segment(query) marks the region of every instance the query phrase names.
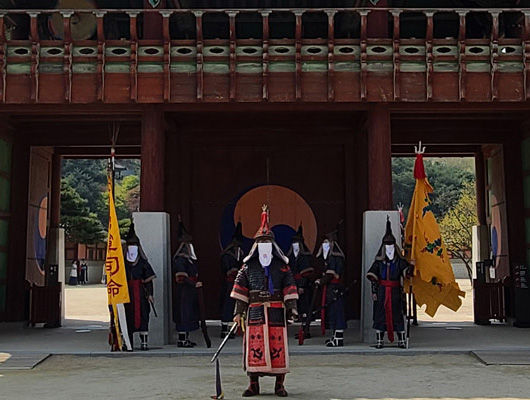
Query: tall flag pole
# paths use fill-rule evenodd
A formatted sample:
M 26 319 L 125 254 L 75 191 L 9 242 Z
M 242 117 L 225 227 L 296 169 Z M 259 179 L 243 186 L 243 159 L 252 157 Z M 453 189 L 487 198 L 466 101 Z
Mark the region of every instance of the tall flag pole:
M 107 284 L 108 303 L 111 316 L 111 331 L 114 336 L 111 344 L 113 350 L 121 351 L 123 347 L 122 337 L 125 343 L 125 347 L 128 351 L 132 351 L 132 346 L 128 335 L 124 303 L 130 303 L 129 294 L 125 269 L 124 257 L 115 206 L 114 196 L 115 162 L 115 148 L 114 148 L 116 137 L 112 136 L 112 142 L 111 157 L 109 161 L 108 176 L 109 218 L 107 248 L 105 265 Z
M 424 168 L 423 159 L 424 148 L 420 144 L 416 149 L 416 159 L 414 169 L 414 175 L 416 183 L 405 229 L 405 242 L 404 247 L 407 260 L 415 266 L 412 282 L 405 282 L 406 291 L 412 284 L 412 291 L 416 301 L 420 306 L 426 305 L 426 313 L 433 318 L 441 304 L 456 312 L 462 304 L 461 297 L 465 297 L 465 292 L 461 291 L 455 279 L 445 244 L 441 236 L 438 224 L 432 210 L 430 195 L 434 191 L 427 179 Z

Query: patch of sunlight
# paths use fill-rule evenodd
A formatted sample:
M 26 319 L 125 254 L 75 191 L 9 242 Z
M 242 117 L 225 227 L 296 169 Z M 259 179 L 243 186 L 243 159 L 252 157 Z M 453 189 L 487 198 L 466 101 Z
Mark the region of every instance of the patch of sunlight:
M 11 354 L 7 353 L 0 353 L 0 364 L 6 361 L 10 358 L 11 358 Z

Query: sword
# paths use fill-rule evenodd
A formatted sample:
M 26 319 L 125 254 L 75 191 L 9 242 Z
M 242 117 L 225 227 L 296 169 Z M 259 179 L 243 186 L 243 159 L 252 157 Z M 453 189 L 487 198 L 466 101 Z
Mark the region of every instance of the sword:
M 238 325 L 237 323 L 234 323 L 230 330 L 221 343 L 219 347 L 213 356 L 210 362 L 213 363 L 218 357 L 224 347 L 229 339 L 231 335 L 234 335 L 237 329 Z
M 203 294 L 202 287 L 198 287 L 200 288 L 197 288 L 199 300 L 200 322 L 201 329 L 207 348 L 211 348 L 211 340 L 208 334 L 207 327 L 205 319 L 204 307 Z
M 158 316 L 155 306 L 154 302 L 150 299 L 150 295 L 147 289 L 144 284 L 143 289 L 144 287 L 144 292 L 145 296 L 149 303 L 151 308 L 152 309 L 155 316 L 155 317 L 159 317 Z
M 299 329 L 298 338 L 298 344 L 303 345 L 306 337 L 309 336 L 310 329 L 310 325 L 313 315 L 313 310 L 317 298 L 318 290 L 320 285 L 315 282 L 314 285 L 314 290 L 309 310 L 304 319 L 302 319 L 301 325 Z
M 406 349 L 410 348 L 409 347 L 410 338 L 411 326 L 411 319 L 413 318 L 412 311 L 412 300 L 413 296 L 412 289 L 412 278 L 411 276 L 409 283 L 408 307 L 407 323 L 406 344 Z
M 159 317 L 158 316 L 154 303 L 154 302 L 149 299 L 148 300 L 150 305 L 155 316 L 155 317 Z
M 343 297 L 344 297 L 349 294 L 349 293 L 351 289 L 357 282 L 357 280 L 354 280 L 344 289 L 335 295 L 332 300 L 325 304 L 312 311 L 311 315 L 316 315 L 323 309 L 327 309 L 330 305 L 334 303 Z

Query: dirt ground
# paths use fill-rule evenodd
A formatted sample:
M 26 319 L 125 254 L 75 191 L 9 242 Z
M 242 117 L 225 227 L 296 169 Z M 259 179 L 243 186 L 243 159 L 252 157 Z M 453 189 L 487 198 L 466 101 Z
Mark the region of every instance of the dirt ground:
M 297 399 L 463 399 L 526 399 L 530 397 L 530 366 L 485 366 L 472 356 L 458 355 L 395 356 L 385 355 L 328 355 L 314 356 L 306 355 L 291 358 L 291 372 L 285 381 L 290 398 Z M 207 399 L 215 393 L 215 370 L 208 357 L 126 357 L 53 356 L 32 370 L 5 372 L 0 377 L 0 399 L 44 399 L 67 400 L 100 399 L 110 397 L 117 399 Z M 231 356 L 221 358 L 221 370 L 223 387 L 226 399 L 238 399 L 247 384 L 246 377 L 241 369 L 239 357 Z M 261 378 L 262 395 L 258 398 L 276 398 L 273 394 L 273 378 Z

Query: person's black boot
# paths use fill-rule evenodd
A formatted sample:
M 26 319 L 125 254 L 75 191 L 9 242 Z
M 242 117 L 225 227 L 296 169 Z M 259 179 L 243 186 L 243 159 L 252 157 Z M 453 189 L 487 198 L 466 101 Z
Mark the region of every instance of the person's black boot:
M 145 351 L 149 350 L 148 345 L 148 334 L 146 333 L 140 333 L 141 346 L 141 350 L 144 351 Z
M 284 386 L 285 374 L 281 374 L 283 375 L 278 375 L 276 376 L 275 389 L 275 394 L 279 397 L 287 397 L 288 395 L 287 391 L 286 391 Z
M 248 388 L 243 392 L 242 396 L 245 397 L 251 397 L 259 394 L 260 390 L 259 385 L 259 377 L 257 376 L 250 376 L 250 383 Z
M 189 340 L 187 338 L 187 334 L 184 332 L 179 332 L 178 335 L 177 347 L 189 348 L 193 347 L 193 346 Z
M 222 323 L 221 327 L 221 331 L 220 338 L 223 339 L 225 338 L 228 333 L 228 324 L 226 323 Z
M 193 347 L 194 347 L 198 344 L 194 342 L 189 339 L 189 332 L 187 332 L 186 335 L 186 341 Z
M 343 330 L 335 330 L 332 337 L 329 341 L 326 342 L 326 347 L 343 347 Z
M 399 332 L 398 333 L 398 347 L 403 349 L 407 348 L 406 343 L 406 333 L 403 331 Z
M 376 346 L 374 346 L 378 349 L 380 349 L 384 347 L 384 332 L 382 331 L 376 331 Z

